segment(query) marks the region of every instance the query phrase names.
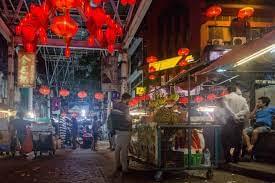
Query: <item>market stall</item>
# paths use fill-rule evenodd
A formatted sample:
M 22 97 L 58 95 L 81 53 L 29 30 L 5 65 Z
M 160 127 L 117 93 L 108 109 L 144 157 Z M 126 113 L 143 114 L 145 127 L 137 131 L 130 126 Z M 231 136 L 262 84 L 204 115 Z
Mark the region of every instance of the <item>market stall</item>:
M 215 107 L 215 101 L 216 95 L 209 93 L 206 97 L 200 96 L 200 88 L 190 88 L 191 81 L 190 76 L 196 70 L 191 70 L 173 81 L 162 87 L 156 88 L 149 92 L 149 97 L 143 96 L 134 98 L 130 103 L 132 109 L 130 113 L 134 116 L 133 125 L 133 134 L 131 139 L 130 152 L 132 158 L 147 164 L 153 165 L 157 169 L 156 180 L 161 180 L 163 171 L 182 170 L 187 170 L 206 169 L 206 178 L 212 178 L 213 174 L 213 166 L 218 166 L 219 155 L 218 134 L 219 122 L 215 121 L 213 114 Z M 177 91 L 176 86 L 183 81 L 184 76 L 188 83 L 188 90 L 182 91 Z M 223 89 L 219 93 L 223 95 Z

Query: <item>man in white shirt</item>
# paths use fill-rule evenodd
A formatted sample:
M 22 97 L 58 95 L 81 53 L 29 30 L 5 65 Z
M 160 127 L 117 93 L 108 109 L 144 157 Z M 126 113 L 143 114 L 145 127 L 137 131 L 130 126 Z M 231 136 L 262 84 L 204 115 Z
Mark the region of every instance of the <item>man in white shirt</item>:
M 226 107 L 230 113 L 231 117 L 229 118 L 227 122 L 224 126 L 222 132 L 222 143 L 223 145 L 226 162 L 228 162 L 232 161 L 232 158 L 230 154 L 230 148 L 234 148 L 233 158 L 233 162 L 237 163 L 239 160 L 240 152 L 242 144 L 242 132 L 244 125 L 244 123 L 246 116 L 249 112 L 249 108 L 246 99 L 237 93 L 237 89 L 236 86 L 231 86 L 227 88 L 229 94 L 225 96 L 224 97 L 224 103 Z

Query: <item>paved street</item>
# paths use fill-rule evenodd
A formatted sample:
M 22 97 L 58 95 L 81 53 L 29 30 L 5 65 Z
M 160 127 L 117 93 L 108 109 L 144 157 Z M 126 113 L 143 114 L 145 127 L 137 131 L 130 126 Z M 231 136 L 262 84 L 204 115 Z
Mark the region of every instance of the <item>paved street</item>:
M 154 172 L 150 171 L 143 171 L 139 170 L 124 177 L 119 176 L 115 179 L 112 179 L 112 155 L 105 147 L 96 152 L 91 152 L 89 149 L 85 150 L 81 149 L 74 150 L 59 150 L 54 158 L 46 156 L 46 155 L 33 161 L 30 156 L 30 158 L 26 160 L 20 159 L 0 159 L 0 183 L 29 183 L 33 182 L 42 183 L 116 183 L 123 183 L 121 182 L 130 183 L 154 183 L 153 178 Z M 208 182 L 214 182 L 221 183 L 219 182 L 232 183 L 261 183 L 262 181 L 249 178 L 220 171 L 215 171 L 214 180 L 208 181 L 199 176 L 204 174 L 204 172 L 196 172 L 196 176 L 187 177 L 183 173 L 173 174 L 168 174 L 165 178 L 164 183 Z

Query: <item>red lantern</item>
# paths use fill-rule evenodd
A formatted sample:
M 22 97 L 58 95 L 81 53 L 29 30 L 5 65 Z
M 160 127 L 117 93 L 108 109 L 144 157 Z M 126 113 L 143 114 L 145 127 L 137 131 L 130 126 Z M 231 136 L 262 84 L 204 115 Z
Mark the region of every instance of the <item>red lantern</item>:
M 238 13 L 238 18 L 245 19 L 243 18 L 248 18 L 252 16 L 253 16 L 254 12 L 254 8 L 250 7 L 247 7 L 240 9 Z
M 83 99 L 87 97 L 87 93 L 84 91 L 79 91 L 81 92 L 77 92 L 79 93 L 77 94 L 79 98 Z
M 200 103 L 204 101 L 204 98 L 201 96 L 196 96 L 194 100 L 196 103 Z
M 102 0 L 93 0 L 93 3 L 97 5 L 100 5 L 102 2 Z
M 155 67 L 151 66 L 149 69 L 149 73 L 155 72 L 156 71 Z
M 150 81 L 151 80 L 155 80 L 156 78 L 156 76 L 152 74 L 150 75 L 149 76 Z
M 115 31 L 110 28 L 107 28 L 106 33 L 105 31 L 106 41 L 110 44 L 114 44 L 115 42 L 116 36 Z
M 182 104 L 186 105 L 189 101 L 188 97 L 180 97 L 179 99 L 179 103 Z
M 153 63 L 158 61 L 157 57 L 153 56 L 150 56 L 146 58 L 147 63 Z
M 64 15 L 66 16 L 60 16 L 54 17 L 52 23 L 50 27 L 53 32 L 57 35 L 61 37 L 67 38 L 71 38 L 72 37 L 77 33 L 78 29 L 78 24 L 68 15 Z
M 96 32 L 96 37 L 98 41 L 102 43 L 104 38 L 104 35 L 102 30 L 100 29 L 99 28 Z
M 190 52 L 191 51 L 187 48 L 180 48 L 178 51 L 178 55 L 181 56 L 187 56 Z
M 107 20 L 105 12 L 103 8 L 95 8 L 94 10 L 93 8 L 92 14 L 92 18 L 95 23 L 96 24 L 98 28 L 101 28 L 104 23 L 106 23 L 106 19 Z
M 128 0 L 121 0 L 120 3 L 124 6 L 126 6 L 128 4 Z
M 35 45 L 33 43 L 29 42 L 25 44 L 24 45 L 25 51 L 29 53 L 34 53 L 35 49 Z
M 88 39 L 88 44 L 91 46 L 95 45 L 94 44 L 94 40 L 95 40 L 94 36 L 90 35 Z
M 68 58 L 70 57 L 70 52 L 71 54 L 70 49 L 69 47 L 66 47 L 65 52 L 65 57 Z
M 115 50 L 114 47 L 114 45 L 112 44 L 110 45 L 108 45 L 108 52 L 111 54 L 113 54 Z
M 62 89 L 59 91 L 59 95 L 63 97 L 65 97 L 69 96 L 70 92 L 66 89 Z
M 130 5 L 134 5 L 136 2 L 136 0 L 128 0 L 128 4 Z
M 96 92 L 94 97 L 96 98 L 94 99 L 100 100 L 104 99 L 104 94 L 100 92 Z
M 211 101 L 216 99 L 218 97 L 214 94 L 212 93 L 207 96 L 207 100 Z
M 51 91 L 50 91 L 49 87 L 45 86 L 41 86 L 39 90 L 40 93 L 45 96 L 50 94 Z
M 220 6 L 214 5 L 210 7 L 209 7 L 206 12 L 206 16 L 209 18 L 213 18 L 214 16 L 214 18 L 218 16 L 222 13 L 222 8 Z
M 60 10 L 75 8 L 78 6 L 80 6 L 81 1 L 79 0 L 51 0 L 52 5 L 53 5 Z
M 188 62 L 184 60 L 182 60 L 177 64 L 182 67 L 189 65 L 188 64 Z

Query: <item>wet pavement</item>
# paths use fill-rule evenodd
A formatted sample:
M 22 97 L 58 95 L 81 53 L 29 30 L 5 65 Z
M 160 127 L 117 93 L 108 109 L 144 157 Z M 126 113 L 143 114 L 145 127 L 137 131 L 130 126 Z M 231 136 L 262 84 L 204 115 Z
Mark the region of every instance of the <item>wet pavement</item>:
M 34 182 L 39 183 L 154 183 L 154 171 L 143 171 L 140 164 L 139 166 L 131 162 L 131 168 L 139 168 L 126 176 L 119 175 L 113 179 L 112 175 L 113 169 L 112 153 L 104 146 L 96 152 L 92 152 L 88 149 L 80 149 L 74 150 L 66 149 L 57 151 L 56 157 L 52 157 L 45 155 L 34 160 L 33 160 L 31 155 L 28 159 L 22 159 L 18 158 L 12 159 L 0 159 L 0 183 L 30 183 Z M 214 178 L 211 180 L 204 180 L 205 171 L 196 172 L 189 172 L 192 176 L 187 176 L 183 173 L 171 174 L 167 174 L 165 177 L 164 183 L 179 183 L 196 182 L 239 183 L 261 183 L 263 181 L 225 172 L 216 170 L 214 172 Z

